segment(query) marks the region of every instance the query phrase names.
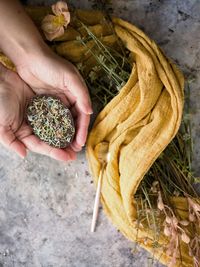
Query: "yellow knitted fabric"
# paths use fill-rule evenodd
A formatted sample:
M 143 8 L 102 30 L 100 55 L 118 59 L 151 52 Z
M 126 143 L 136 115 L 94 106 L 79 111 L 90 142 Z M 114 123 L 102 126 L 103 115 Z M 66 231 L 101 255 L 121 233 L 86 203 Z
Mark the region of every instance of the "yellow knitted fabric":
M 90 169 L 96 183 L 101 169 L 101 164 L 97 157 L 97 150 L 106 143 L 111 156 L 106 168 L 103 176 L 101 200 L 106 213 L 116 227 L 129 239 L 134 241 L 139 239 L 141 245 L 154 254 L 155 257 L 165 264 L 170 260 L 163 250 L 158 248 L 153 250 L 150 239 L 145 242 L 141 241 L 146 237 L 152 238 L 151 232 L 146 229 L 142 229 L 137 233 L 135 220 L 137 216 L 134 201 L 134 195 L 139 185 L 145 174 L 159 155 L 166 147 L 178 131 L 181 120 L 183 105 L 183 93 L 184 81 L 183 76 L 176 66 L 169 61 L 157 45 L 140 30 L 131 24 L 118 18 L 113 18 L 113 22 L 116 33 L 125 45 L 132 53 L 135 62 L 132 68 L 132 72 L 126 85 L 122 88 L 120 92 L 101 112 L 98 116 L 89 135 L 87 143 L 87 157 Z M 94 63 L 90 54 L 86 53 L 86 49 L 77 42 L 76 38 L 79 34 L 77 25 L 73 21 L 66 31 L 63 37 L 57 39 L 52 46 L 53 50 L 60 55 L 70 60 L 75 63 L 84 61 L 90 70 Z M 102 22 L 104 18 L 101 12 L 75 10 L 75 15 L 91 29 L 97 36 L 101 36 L 102 40 L 108 45 L 115 46 L 116 41 L 116 37 Z M 43 8 L 28 8 L 28 11 L 38 27 L 40 27 L 41 21 L 46 14 L 49 13 L 49 9 Z M 173 198 L 174 203 L 181 212 L 182 217 L 186 217 L 188 208 L 184 198 Z M 182 258 L 183 262 L 182 265 L 177 260 L 177 266 L 187 266 L 192 266 L 192 261 L 188 254 L 187 246 L 182 244 L 183 249 Z M 10 62 L 5 57 L 0 55 L 0 61 L 13 68 Z M 159 242 L 164 245 L 167 241 L 165 237 L 161 235 Z

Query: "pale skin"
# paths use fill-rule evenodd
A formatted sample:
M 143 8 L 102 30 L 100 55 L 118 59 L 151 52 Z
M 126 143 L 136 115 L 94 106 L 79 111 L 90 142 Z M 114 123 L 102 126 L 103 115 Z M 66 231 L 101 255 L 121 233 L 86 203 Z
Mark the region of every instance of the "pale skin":
M 82 78 L 74 66 L 69 62 L 59 57 L 52 52 L 44 42 L 38 31 L 31 20 L 27 15 L 19 1 L 15 0 L 0 0 L 0 49 L 12 60 L 16 67 L 18 73 L 8 70 L 0 64 L 0 142 L 6 147 L 14 151 L 20 156 L 24 158 L 27 154 L 27 150 L 46 155 L 58 160 L 75 160 L 77 152 L 81 150 L 86 141 L 89 122 L 92 109 L 88 91 Z M 65 149 L 53 148 L 41 141 L 32 134 L 32 130 L 27 124 L 24 118 L 25 108 L 27 101 L 35 94 L 41 94 L 41 93 L 57 95 L 69 106 L 75 119 L 76 127 L 76 136 L 71 146 Z

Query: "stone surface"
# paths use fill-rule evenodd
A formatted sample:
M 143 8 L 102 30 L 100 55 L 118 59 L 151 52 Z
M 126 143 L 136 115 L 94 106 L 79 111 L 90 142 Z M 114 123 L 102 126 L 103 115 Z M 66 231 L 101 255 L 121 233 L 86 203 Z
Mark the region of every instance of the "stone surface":
M 84 152 L 80 153 L 76 162 L 70 163 L 60 163 L 46 157 L 30 153 L 25 160 L 20 159 L 15 155 L 0 146 L 0 267 L 91 267 L 95 266 L 102 267 L 132 267 L 149 266 L 149 254 L 138 247 L 137 253 L 132 253 L 134 245 L 122 236 L 109 221 L 101 209 L 97 231 L 94 235 L 89 232 L 91 220 L 95 192 L 89 172 Z M 113 1 L 114 14 L 130 21 L 141 28 L 162 47 L 166 54 L 176 62 L 184 72 L 187 77 L 194 77 L 190 84 L 191 92 L 191 107 L 193 134 L 195 143 L 194 156 L 194 166 L 196 173 L 200 174 L 200 165 L 199 158 L 200 144 L 198 137 L 200 121 L 200 109 L 199 92 L 200 76 L 199 72 L 200 66 L 200 1 L 196 0 L 185 1 L 179 0 L 155 0 Z M 87 8 L 91 6 L 91 1 L 68 1 L 78 7 Z M 54 1 L 31 0 L 31 4 L 53 3 Z

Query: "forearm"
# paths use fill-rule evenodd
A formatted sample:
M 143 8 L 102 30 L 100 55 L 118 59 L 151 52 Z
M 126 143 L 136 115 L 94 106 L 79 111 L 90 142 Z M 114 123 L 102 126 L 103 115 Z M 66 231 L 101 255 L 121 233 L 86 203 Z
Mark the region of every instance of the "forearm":
M 26 13 L 23 7 L 18 0 L 0 0 L 0 47 L 3 52 L 13 61 L 15 65 L 23 64 L 22 60 L 25 60 L 31 54 L 43 53 L 43 51 L 48 48 L 43 41 L 41 36 L 37 29 L 31 20 Z

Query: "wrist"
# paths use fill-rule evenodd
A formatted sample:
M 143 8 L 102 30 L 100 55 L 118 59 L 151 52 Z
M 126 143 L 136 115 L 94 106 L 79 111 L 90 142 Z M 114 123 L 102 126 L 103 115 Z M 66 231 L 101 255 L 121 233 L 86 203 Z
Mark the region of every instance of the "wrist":
M 30 55 L 37 54 L 42 54 L 45 49 L 46 45 L 41 36 L 39 32 L 30 18 L 26 13 L 23 7 L 18 0 L 11 0 L 7 1 L 0 1 L 0 47 L 4 54 L 9 57 L 16 66 L 27 60 Z
M 49 49 L 49 47 L 42 41 L 44 40 L 38 40 L 34 42 L 33 41 L 29 43 L 30 42 L 20 43 L 16 44 L 15 49 L 16 47 L 15 51 L 12 52 L 14 53 L 9 53 L 9 56 L 15 65 L 17 69 L 20 67 L 25 66 L 29 64 L 29 62 L 33 62 L 32 63 L 37 59 L 43 57 L 48 53 Z

